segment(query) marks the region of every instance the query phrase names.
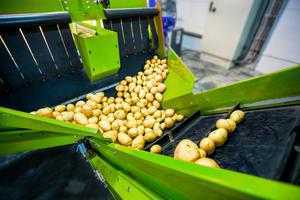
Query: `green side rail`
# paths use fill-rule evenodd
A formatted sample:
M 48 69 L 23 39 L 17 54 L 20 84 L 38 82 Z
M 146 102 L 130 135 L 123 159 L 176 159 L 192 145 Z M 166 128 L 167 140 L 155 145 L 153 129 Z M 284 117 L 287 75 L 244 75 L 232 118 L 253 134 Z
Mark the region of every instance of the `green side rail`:
M 84 138 L 94 138 L 101 141 L 106 142 L 111 142 L 111 140 L 102 137 L 102 133 L 95 129 L 77 125 L 67 122 L 59 121 L 55 119 L 52 119 L 35 115 L 28 113 L 2 107 L 0 107 L 0 155 L 16 153 L 23 151 L 27 151 L 64 145 L 76 143 L 80 140 Z
M 300 104 L 300 65 L 295 66 L 269 74 L 263 75 L 221 87 L 199 93 L 195 95 L 195 101 L 197 102 L 198 108 L 203 114 L 209 114 L 226 112 L 232 108 L 237 102 L 240 102 L 240 107 L 246 110 L 249 109 L 256 109 L 270 107 L 291 105 Z

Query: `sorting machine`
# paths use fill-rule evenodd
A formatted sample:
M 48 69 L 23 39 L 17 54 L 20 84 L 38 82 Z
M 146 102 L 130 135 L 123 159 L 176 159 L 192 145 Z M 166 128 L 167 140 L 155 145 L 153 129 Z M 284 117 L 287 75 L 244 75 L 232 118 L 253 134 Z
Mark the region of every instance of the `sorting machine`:
M 295 66 L 284 70 L 198 93 L 193 92 L 195 77 L 171 48 L 165 51 L 160 7 L 148 8 L 145 0 L 57 0 L 25 0 L 21 2 L 16 0 L 3 0 L 0 5 L 0 155 L 5 155 L 54 147 L 75 144 L 93 168 L 95 173 L 107 186 L 116 199 L 300 199 L 300 193 L 300 142 L 299 138 L 300 96 L 300 66 Z M 167 89 L 163 95 L 162 108 L 173 108 L 185 117 L 184 121 L 176 124 L 174 128 L 165 130 L 164 134 L 151 144 L 147 144 L 144 151 L 123 147 L 102 137 L 102 133 L 94 129 L 34 115 L 27 113 L 42 107 L 74 102 L 85 98 L 86 93 L 104 91 L 107 96 L 115 96 L 114 88 L 126 75 L 133 75 L 142 70 L 145 61 L 154 55 L 168 58 L 169 74 L 165 82 Z M 197 143 L 213 129 L 217 119 L 226 117 L 235 109 L 245 110 L 245 118 L 223 147 L 216 150 L 212 157 L 218 162 L 222 169 L 213 169 L 173 159 L 174 149 L 181 139 L 189 138 Z M 153 154 L 146 151 L 154 144 L 160 144 L 163 148 L 162 155 Z

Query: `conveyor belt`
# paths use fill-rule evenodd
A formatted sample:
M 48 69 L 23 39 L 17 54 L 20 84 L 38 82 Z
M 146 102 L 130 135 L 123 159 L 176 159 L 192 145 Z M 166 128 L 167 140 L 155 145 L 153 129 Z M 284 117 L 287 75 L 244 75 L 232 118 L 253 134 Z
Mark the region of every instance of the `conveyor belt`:
M 245 115 L 245 120 L 240 124 L 238 126 L 235 132 L 229 135 L 229 139 L 225 145 L 217 149 L 211 157 L 217 161 L 222 168 L 254 175 L 267 178 L 276 179 L 280 179 L 285 167 L 295 140 L 297 134 L 296 127 L 299 126 L 300 106 L 290 106 L 277 108 L 247 111 Z M 173 157 L 173 153 L 177 143 L 183 139 L 187 138 L 192 140 L 198 144 L 201 139 L 207 133 L 209 128 L 220 118 L 226 115 L 223 115 L 198 116 L 175 136 L 173 142 L 165 144 L 163 154 Z

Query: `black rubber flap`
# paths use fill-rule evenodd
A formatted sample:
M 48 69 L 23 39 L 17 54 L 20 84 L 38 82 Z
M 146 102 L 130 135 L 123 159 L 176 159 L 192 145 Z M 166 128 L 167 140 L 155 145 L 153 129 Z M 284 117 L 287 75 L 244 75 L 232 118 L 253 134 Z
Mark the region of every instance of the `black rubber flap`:
M 61 24 L 70 23 L 71 19 L 69 13 L 65 12 L 57 12 L 55 13 L 49 13 L 29 14 L 16 14 L 0 15 L 0 28 L 8 28 L 15 27 L 19 28 L 20 27 L 31 26 L 48 25 Z
M 155 8 L 134 8 L 130 9 L 105 9 L 104 11 L 107 18 L 108 19 L 124 18 L 135 17 L 150 16 L 154 16 L 158 14 L 158 10 Z

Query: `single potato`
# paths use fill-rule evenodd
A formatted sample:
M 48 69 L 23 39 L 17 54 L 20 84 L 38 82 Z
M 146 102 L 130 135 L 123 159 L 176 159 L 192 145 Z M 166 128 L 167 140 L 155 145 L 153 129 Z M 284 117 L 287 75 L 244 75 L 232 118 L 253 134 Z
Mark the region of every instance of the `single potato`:
M 210 138 L 215 144 L 215 146 L 219 147 L 223 145 L 226 141 L 228 137 L 228 133 L 226 129 L 222 128 L 219 128 L 215 130 L 210 133 L 209 132 L 208 138 Z
M 208 167 L 215 168 L 220 168 L 220 167 L 213 159 L 207 158 L 202 158 L 198 159 L 195 163 L 196 164 Z
M 117 138 L 119 143 L 125 146 L 130 146 L 132 142 L 132 138 L 130 137 L 126 134 L 122 132 L 120 132 L 119 134 L 118 132 L 118 136 Z
M 141 135 L 139 135 L 133 139 L 132 142 L 131 147 L 137 149 L 143 150 L 145 145 L 145 141 L 146 142 L 143 136 Z
M 150 152 L 152 153 L 159 154 L 162 152 L 162 147 L 160 145 L 156 144 L 154 145 L 150 148 Z
M 176 146 L 174 154 L 174 158 L 180 160 L 191 162 L 195 162 L 200 156 L 199 149 L 198 151 L 198 147 L 193 141 L 186 139 L 184 139 Z
M 206 151 L 207 156 L 208 155 L 211 155 L 215 150 L 215 144 L 212 139 L 211 139 L 207 137 L 205 138 L 203 138 L 200 142 L 199 146 L 202 150 Z
M 243 111 L 239 110 L 235 110 L 235 111 L 231 113 L 230 118 L 232 120 L 237 124 L 239 124 L 244 118 L 245 113 Z

